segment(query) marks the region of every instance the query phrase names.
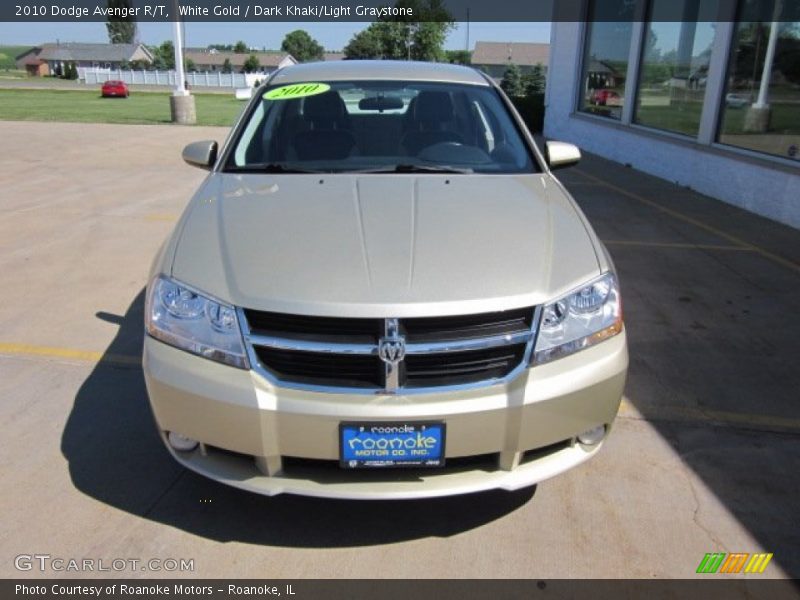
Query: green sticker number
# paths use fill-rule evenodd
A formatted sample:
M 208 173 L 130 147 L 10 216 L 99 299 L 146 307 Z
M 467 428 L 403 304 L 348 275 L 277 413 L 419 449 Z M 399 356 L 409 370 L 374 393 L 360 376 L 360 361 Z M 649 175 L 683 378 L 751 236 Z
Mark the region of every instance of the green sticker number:
M 298 83 L 279 87 L 265 93 L 263 97 L 267 100 L 287 100 L 305 97 L 320 94 L 330 90 L 330 85 L 322 83 Z

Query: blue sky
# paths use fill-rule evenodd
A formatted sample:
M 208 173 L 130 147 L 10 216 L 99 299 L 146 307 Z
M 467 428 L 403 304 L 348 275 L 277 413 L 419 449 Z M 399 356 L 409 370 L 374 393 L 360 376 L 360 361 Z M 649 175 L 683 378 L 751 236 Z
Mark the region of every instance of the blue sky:
M 314 22 L 292 23 L 256 22 L 240 23 L 193 23 L 185 24 L 186 45 L 203 47 L 211 43 L 232 43 L 241 39 L 251 46 L 261 48 L 278 49 L 285 33 L 300 28 L 304 28 L 328 50 L 341 50 L 354 33 L 366 27 L 367 23 L 353 22 L 318 23 Z M 17 23 L 1 22 L 0 27 L 0 44 L 31 45 L 58 40 L 65 42 L 107 42 L 105 23 Z M 550 23 L 511 23 L 481 22 L 469 24 L 469 48 L 474 48 L 475 40 L 490 41 L 550 42 Z M 157 44 L 172 37 L 172 23 L 139 23 L 139 40 L 147 44 Z M 462 21 L 450 35 L 445 46 L 449 49 L 464 49 L 467 41 L 467 26 Z

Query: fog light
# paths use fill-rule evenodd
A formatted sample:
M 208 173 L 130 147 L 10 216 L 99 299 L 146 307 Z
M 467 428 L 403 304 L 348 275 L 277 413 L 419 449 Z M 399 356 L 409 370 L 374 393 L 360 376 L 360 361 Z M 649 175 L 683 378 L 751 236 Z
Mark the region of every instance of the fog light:
M 578 441 L 582 444 L 591 446 L 599 443 L 605 437 L 605 425 L 601 425 L 584 432 L 577 437 Z
M 178 451 L 186 452 L 194 450 L 198 445 L 198 441 L 189 438 L 175 432 L 169 432 L 168 439 L 170 446 L 174 449 Z

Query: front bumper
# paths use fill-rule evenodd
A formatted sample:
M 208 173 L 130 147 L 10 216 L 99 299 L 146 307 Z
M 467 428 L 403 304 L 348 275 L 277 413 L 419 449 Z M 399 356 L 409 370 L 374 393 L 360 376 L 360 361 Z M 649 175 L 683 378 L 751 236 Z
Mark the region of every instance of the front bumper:
M 609 340 L 571 356 L 526 371 L 509 383 L 463 391 L 410 395 L 359 395 L 315 393 L 277 387 L 255 372 L 236 369 L 183 352 L 147 337 L 144 349 L 144 372 L 151 405 L 163 438 L 169 430 L 202 442 L 198 450 L 180 453 L 167 446 L 175 458 L 186 467 L 220 482 L 266 495 L 289 493 L 313 496 L 358 499 L 421 498 L 496 489 L 514 490 L 533 485 L 579 464 L 595 455 L 603 443 L 588 447 L 574 441 L 577 435 L 599 425 L 610 426 L 616 416 L 624 387 L 628 361 L 625 331 Z M 339 469 L 338 427 L 341 421 L 425 421 L 443 421 L 447 424 L 446 466 L 442 469 L 348 471 Z

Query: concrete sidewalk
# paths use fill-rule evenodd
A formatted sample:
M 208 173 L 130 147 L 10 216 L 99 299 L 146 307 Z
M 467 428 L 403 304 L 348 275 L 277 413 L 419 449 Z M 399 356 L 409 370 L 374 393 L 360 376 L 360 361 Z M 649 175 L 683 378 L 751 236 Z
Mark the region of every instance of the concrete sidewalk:
M 14 567 L 15 555 L 38 552 L 64 558 L 193 558 L 193 572 L 124 571 L 113 576 L 483 578 L 692 577 L 706 552 L 770 552 L 775 554 L 763 577 L 800 577 L 800 532 L 796 523 L 800 508 L 800 375 L 796 359 L 800 326 L 800 233 L 599 158 L 587 156 L 578 167 L 558 172 L 610 249 L 620 274 L 631 353 L 629 380 L 622 410 L 607 444 L 596 459 L 532 490 L 412 502 L 338 502 L 286 496 L 269 499 L 222 486 L 177 467 L 156 437 L 138 361 L 142 343 L 143 291 L 150 261 L 204 174 L 181 163 L 180 150 L 187 141 L 225 138 L 220 128 L 0 122 L 0 139 L 9 151 L 0 165 L 0 290 L 0 416 L 5 442 L 0 464 L 4 477 L 0 573 L 4 577 L 93 576 L 89 573 L 19 572 Z

